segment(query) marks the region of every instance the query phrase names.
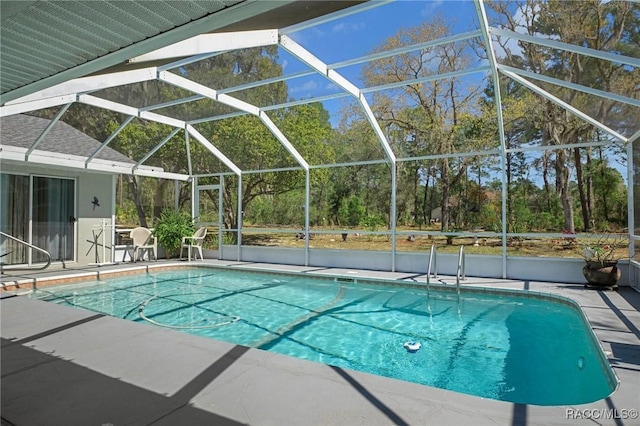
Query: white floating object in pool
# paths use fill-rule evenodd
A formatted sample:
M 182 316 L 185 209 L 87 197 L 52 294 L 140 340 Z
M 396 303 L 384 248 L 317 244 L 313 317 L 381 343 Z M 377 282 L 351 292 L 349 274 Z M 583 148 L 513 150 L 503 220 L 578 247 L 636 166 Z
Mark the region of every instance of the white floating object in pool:
M 585 365 L 585 358 L 583 357 L 579 357 L 578 360 L 578 368 L 581 370 L 583 370 Z
M 407 351 L 412 353 L 417 352 L 421 347 L 421 343 L 419 342 L 412 341 L 404 343 L 404 347 Z

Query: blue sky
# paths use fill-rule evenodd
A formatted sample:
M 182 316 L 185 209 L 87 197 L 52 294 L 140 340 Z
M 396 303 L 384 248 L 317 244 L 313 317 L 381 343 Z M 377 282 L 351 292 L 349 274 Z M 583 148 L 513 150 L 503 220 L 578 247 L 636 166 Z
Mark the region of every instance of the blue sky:
M 327 64 L 335 63 L 369 54 L 402 27 L 416 27 L 438 15 L 442 16 L 451 24 L 453 33 L 461 33 L 477 29 L 477 15 L 473 1 L 465 0 L 422 0 L 416 1 L 400 0 L 328 22 L 317 26 L 290 34 L 293 39 Z M 288 81 L 290 97 L 301 99 L 343 92 L 319 74 Z M 309 69 L 307 66 L 280 48 L 280 58 L 286 75 Z M 337 70 L 349 80 L 361 88 L 360 66 L 352 66 Z M 336 123 L 340 100 L 324 102 L 325 107 L 332 115 L 332 123 Z
M 402 28 L 416 27 L 438 15 L 442 16 L 450 25 L 454 35 L 478 29 L 477 13 L 473 0 L 399 0 L 369 10 L 341 18 L 307 29 L 290 34 L 293 39 L 327 64 L 335 63 L 369 54 L 378 46 Z M 289 95 L 296 99 L 301 99 L 344 92 L 332 83 L 316 73 L 315 75 L 288 81 Z M 284 49 L 280 49 L 280 58 L 286 75 L 310 69 L 301 63 Z M 338 72 L 357 86 L 363 87 L 360 74 L 360 65 L 338 69 Z M 340 108 L 349 97 L 324 102 L 324 107 L 330 112 L 332 124 L 336 126 L 338 121 Z M 486 77 L 480 73 L 474 75 L 470 80 L 476 84 L 485 84 L 481 80 Z M 517 45 L 514 40 L 512 48 L 516 49 Z

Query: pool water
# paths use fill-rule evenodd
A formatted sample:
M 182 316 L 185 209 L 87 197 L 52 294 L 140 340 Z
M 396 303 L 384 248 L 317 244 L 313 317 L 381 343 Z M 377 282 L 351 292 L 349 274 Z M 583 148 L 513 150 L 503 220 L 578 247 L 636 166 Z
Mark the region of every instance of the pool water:
M 487 398 L 526 404 L 559 405 L 587 403 L 607 397 L 614 389 L 614 378 L 580 313 L 566 304 L 542 299 L 463 291 L 460 296 L 452 292 L 426 291 L 424 287 L 359 283 L 299 276 L 199 268 L 126 276 L 37 291 L 31 296 L 47 301 L 83 308 L 113 316 L 164 327 L 318 362 Z M 422 347 L 416 352 L 410 352 L 403 346 L 407 342 L 419 342 Z

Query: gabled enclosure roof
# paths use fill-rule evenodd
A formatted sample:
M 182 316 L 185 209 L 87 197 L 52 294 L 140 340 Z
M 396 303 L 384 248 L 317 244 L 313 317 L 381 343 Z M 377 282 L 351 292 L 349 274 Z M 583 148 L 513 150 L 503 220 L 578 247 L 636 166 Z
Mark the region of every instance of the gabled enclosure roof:
M 627 56 L 615 51 L 601 51 L 547 37 L 526 35 L 490 26 L 483 0 L 474 0 L 476 28 L 437 39 L 354 57 L 333 64 L 312 52 L 292 36 L 297 31 L 393 3 L 389 1 L 352 2 L 342 1 L 251 1 L 247 0 L 206 3 L 186 1 L 130 2 L 31 2 L 22 6 L 2 1 L 2 103 L 0 116 L 8 116 L 51 107 L 61 107 L 61 112 L 53 121 L 59 120 L 70 104 L 79 103 L 118 112 L 128 117 L 116 132 L 103 142 L 104 147 L 135 118 L 162 123 L 191 136 L 220 161 L 233 174 L 240 175 L 244 171 L 193 126 L 198 123 L 245 115 L 254 116 L 266 127 L 294 160 L 298 168 L 308 170 L 310 165 L 272 120 L 269 111 L 304 103 L 321 102 L 342 97 L 349 98 L 361 109 L 382 149 L 385 161 L 393 163 L 398 161 L 366 95 L 398 87 L 443 79 L 459 78 L 473 74 L 482 74 L 497 88 L 501 79 L 514 81 L 602 131 L 608 138 L 625 144 L 640 137 L 640 124 L 631 122 L 632 133 L 623 134 L 548 91 L 549 84 L 640 108 L 640 100 L 606 89 L 583 86 L 499 63 L 495 39 L 510 39 L 518 43 L 531 43 L 574 54 L 596 58 L 634 68 L 640 67 L 640 58 Z M 373 87 L 365 87 L 345 77 L 343 71 L 347 67 L 430 47 L 474 39 L 488 52 L 485 61 L 460 70 Z M 307 67 L 306 71 L 234 87 L 208 87 L 188 78 L 180 72 L 181 67 L 223 52 L 257 46 L 277 46 Z M 278 105 L 253 105 L 234 96 L 235 92 L 279 81 L 288 81 L 303 75 L 320 75 L 340 91 L 325 97 L 303 99 Z M 97 93 L 103 89 L 151 81 L 176 86 L 190 93 L 189 97 L 143 107 L 101 98 Z M 225 106 L 233 112 L 212 117 L 184 118 L 154 111 L 207 98 Z M 497 111 L 500 142 L 499 154 L 506 154 L 501 106 Z M 133 174 L 141 173 L 140 167 L 153 151 L 128 171 Z M 169 175 L 159 173 L 157 177 L 190 178 L 183 174 Z M 35 37 L 34 47 L 28 47 L 27 37 Z M 124 22 L 132 31 L 117 31 Z M 97 156 L 97 151 L 87 158 L 86 166 Z M 174 7 L 182 8 L 178 13 L 168 13 Z M 154 151 L 160 148 L 169 138 L 159 142 Z M 110 26 L 105 23 L 119 20 L 119 25 Z M 28 64 L 41 57 L 32 68 Z M 59 28 L 70 33 L 62 36 Z M 499 90 L 495 98 L 500 105 Z M 84 37 L 88 42 L 78 43 Z

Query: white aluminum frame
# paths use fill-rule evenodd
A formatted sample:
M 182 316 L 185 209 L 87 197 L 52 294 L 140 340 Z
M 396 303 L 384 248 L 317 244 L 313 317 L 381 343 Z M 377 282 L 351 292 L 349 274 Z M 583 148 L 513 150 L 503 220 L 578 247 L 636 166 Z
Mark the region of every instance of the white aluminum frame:
M 483 0 L 473 0 L 479 21 L 479 29 L 330 64 L 326 63 L 291 38 L 290 33 L 387 4 L 390 0 L 368 2 L 283 29 L 270 29 L 230 33 L 200 34 L 211 30 L 203 18 L 186 31 L 175 30 L 133 48 L 114 53 L 36 83 L 40 91 L 19 96 L 24 91 L 16 90 L 4 97 L 0 112 L 1 117 L 57 106 L 62 106 L 57 115 L 28 149 L 10 147 L 0 150 L 0 158 L 13 159 L 46 164 L 55 157 L 57 165 L 164 178 L 192 181 L 192 191 L 197 188 L 198 176 L 193 174 L 190 144 L 190 137 L 194 138 L 228 168 L 228 172 L 217 173 L 222 189 L 225 175 L 238 176 L 238 236 L 237 259 L 242 259 L 242 174 L 300 170 L 305 171 L 305 265 L 309 262 L 310 169 L 367 164 L 391 164 L 391 202 L 392 270 L 395 270 L 396 236 L 403 233 L 396 231 L 396 167 L 399 161 L 417 161 L 449 157 L 500 155 L 502 172 L 502 277 L 507 277 L 506 226 L 506 189 L 505 159 L 508 152 L 555 149 L 563 147 L 524 147 L 507 149 L 501 108 L 500 77 L 506 76 L 608 134 L 614 141 L 578 144 L 570 146 L 597 146 L 624 143 L 631 154 L 631 142 L 640 138 L 640 131 L 627 138 L 535 84 L 529 78 L 640 108 L 639 100 L 499 64 L 493 41 L 493 37 L 504 37 L 640 68 L 640 59 L 491 27 L 489 23 Z M 397 158 L 378 122 L 365 95 L 408 85 L 465 76 L 476 73 L 488 73 L 495 88 L 499 145 L 496 149 L 476 153 L 440 154 L 417 157 Z M 303 104 L 337 99 L 350 96 L 357 101 L 383 149 L 384 159 L 332 164 L 310 165 L 270 118 L 267 112 Z M 478 38 L 486 48 L 488 64 L 442 74 L 371 87 L 361 88 L 342 76 L 337 69 L 422 49 Z M 216 90 L 179 75 L 179 67 L 232 50 L 277 44 L 308 66 L 309 70 Z M 236 117 L 248 114 L 256 116 L 300 166 L 265 170 L 243 170 L 194 128 L 195 124 Z M 81 160 L 72 156 L 47 153 L 37 150 L 38 145 L 74 101 L 124 114 L 128 117 L 88 158 Z M 133 166 L 96 159 L 98 155 L 135 117 L 171 126 L 173 130 Z M 233 97 L 229 93 L 318 74 L 342 89 L 341 93 L 265 106 L 253 105 Z M 141 108 L 106 100 L 91 94 L 103 89 L 152 80 L 168 83 L 192 92 L 191 96 Z M 188 174 L 168 173 L 156 167 L 142 166 L 146 161 L 181 130 L 185 131 Z M 236 112 L 186 121 L 151 111 L 204 99 L 208 98 L 233 108 Z M 118 62 L 142 64 L 143 68 L 71 79 L 67 78 L 87 70 L 96 71 Z M 293 0 L 282 0 L 278 2 L 249 2 L 254 11 L 270 10 Z M 159 66 L 144 67 L 145 62 L 176 59 Z M 630 221 L 633 217 L 633 194 L 629 191 Z M 239 14 L 239 8 L 231 8 L 224 13 L 231 17 Z M 633 183 L 633 171 L 628 168 L 628 182 Z

